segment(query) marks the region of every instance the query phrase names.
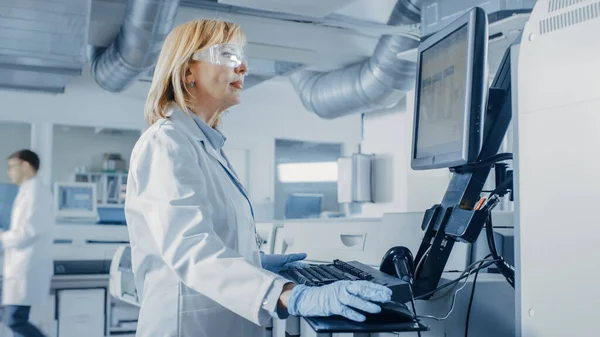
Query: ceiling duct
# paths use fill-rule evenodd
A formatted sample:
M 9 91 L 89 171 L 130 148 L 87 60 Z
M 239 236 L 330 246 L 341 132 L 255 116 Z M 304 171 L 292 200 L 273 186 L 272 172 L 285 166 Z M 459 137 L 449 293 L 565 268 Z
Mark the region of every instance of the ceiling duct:
M 362 113 L 390 107 L 398 103 L 405 93 L 414 87 L 416 71 L 416 63 L 399 58 L 399 53 L 418 47 L 419 41 L 406 36 L 396 35 L 384 35 L 380 39 L 372 56 L 363 62 L 329 72 L 302 71 L 291 74 L 290 79 L 300 97 L 304 107 L 325 119 L 331 119 L 355 113 Z M 415 24 L 420 22 L 420 0 L 398 0 L 388 21 L 388 25 L 394 26 Z
M 86 62 L 87 33 L 89 25 L 91 0 L 63 0 L 59 1 L 37 0 L 1 0 L 0 5 L 0 88 L 6 89 L 55 93 L 63 93 L 66 85 L 72 77 L 81 75 L 83 66 Z
M 106 50 L 100 49 L 92 56 L 92 75 L 97 83 L 104 89 L 111 92 L 119 92 L 124 90 L 134 83 L 139 76 L 153 68 L 160 52 L 164 40 L 173 27 L 175 17 L 180 0 L 128 0 L 126 10 L 124 22 L 116 39 Z

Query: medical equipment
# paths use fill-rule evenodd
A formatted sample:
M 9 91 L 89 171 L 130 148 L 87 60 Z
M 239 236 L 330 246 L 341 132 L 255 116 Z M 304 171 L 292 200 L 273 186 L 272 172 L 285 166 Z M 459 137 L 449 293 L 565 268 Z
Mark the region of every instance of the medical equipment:
M 373 202 L 373 190 L 372 186 L 373 176 L 373 165 L 374 155 L 370 155 L 359 153 L 355 153 L 351 155 L 353 156 L 338 158 L 338 203 L 348 203 Z
M 600 105 L 600 71 L 598 33 L 600 29 L 600 2 L 595 0 L 581 1 L 538 0 L 529 21 L 525 26 L 518 55 L 518 67 L 513 84 L 518 84 L 518 95 L 513 103 L 515 110 L 515 216 L 515 223 L 517 290 L 516 314 L 517 326 L 516 336 L 598 336 L 598 325 L 593 313 L 599 312 L 596 299 L 600 298 L 600 288 L 597 284 L 600 250 L 596 212 L 600 203 L 600 161 L 596 155 L 600 141 L 599 117 Z M 568 276 L 556 281 L 557 274 Z M 543 256 L 539 252 L 552 252 Z
M 128 172 L 92 172 L 90 173 L 74 173 L 72 178 L 74 182 L 96 183 L 96 194 L 98 207 L 123 207 L 125 201 Z
M 109 284 L 110 294 L 115 298 L 119 300 L 139 307 L 139 300 L 135 286 L 135 281 L 131 263 L 131 249 L 129 245 L 124 245 L 117 248 L 110 265 L 110 279 Z
M 129 243 L 128 231 L 126 226 L 101 225 L 101 226 L 92 224 L 62 223 L 58 222 L 56 226 L 56 230 L 54 234 L 53 257 L 54 255 L 54 271 L 55 275 L 89 275 L 108 274 L 110 270 L 110 265 L 117 248 L 122 245 Z
M 69 183 L 61 182 L 54 184 L 54 194 L 55 216 L 60 220 L 71 219 L 79 221 L 83 221 L 96 222 L 98 217 L 96 193 L 96 184 L 90 183 Z
M 412 167 L 422 169 L 449 167 L 455 172 L 441 204 L 435 205 L 426 211 L 422 225 L 425 234 L 414 260 L 415 267 L 413 288 L 415 296 L 430 294 L 437 287 L 454 244 L 459 241 L 472 243 L 478 238 L 491 209 L 479 208 L 480 197 L 484 183 L 497 159 L 507 159 L 498 157 L 497 153 L 506 133 L 512 114 L 511 102 L 510 49 L 506 54 L 488 93 L 485 86 L 487 75 L 485 70 L 487 43 L 487 18 L 483 9 L 475 7 L 458 19 L 432 36 L 419 47 L 418 60 L 418 87 L 416 91 Z M 444 50 L 443 59 L 433 60 L 429 52 L 433 48 Z M 431 75 L 431 84 L 426 81 Z
M 324 196 L 323 194 L 299 193 L 293 193 L 288 196 L 285 207 L 285 219 L 319 218 L 322 210 L 322 203 Z

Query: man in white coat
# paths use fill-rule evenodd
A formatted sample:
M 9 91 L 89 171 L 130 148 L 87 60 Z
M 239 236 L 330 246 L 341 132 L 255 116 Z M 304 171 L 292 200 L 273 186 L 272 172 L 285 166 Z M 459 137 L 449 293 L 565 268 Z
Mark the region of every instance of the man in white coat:
M 44 336 L 40 330 L 29 322 L 29 316 L 32 305 L 42 304 L 49 296 L 51 278 L 53 273 L 52 246 L 52 235 L 54 223 L 53 200 L 50 191 L 36 176 L 40 166 L 39 157 L 33 152 L 29 150 L 22 150 L 12 154 L 8 159 L 8 165 L 7 172 L 11 182 L 20 186 L 12 210 L 10 227 L 8 231 L 0 232 L 0 244 L 4 254 L 4 265 L 2 279 L 2 299 L 4 322 L 13 332 L 15 337 L 37 337 Z

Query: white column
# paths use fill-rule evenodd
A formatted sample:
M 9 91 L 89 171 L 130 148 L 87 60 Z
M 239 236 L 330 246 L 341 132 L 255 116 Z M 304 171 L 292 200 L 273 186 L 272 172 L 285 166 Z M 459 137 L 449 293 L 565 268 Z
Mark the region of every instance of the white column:
M 52 157 L 53 141 L 53 124 L 48 122 L 35 122 L 31 124 L 31 150 L 37 153 L 40 159 L 40 169 L 38 173 L 40 180 L 49 186 L 52 182 Z

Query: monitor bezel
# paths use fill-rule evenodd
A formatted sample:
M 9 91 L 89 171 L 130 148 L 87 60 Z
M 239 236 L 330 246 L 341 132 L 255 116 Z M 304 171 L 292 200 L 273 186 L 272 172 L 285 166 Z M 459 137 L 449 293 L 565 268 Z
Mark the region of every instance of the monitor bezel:
M 97 190 L 97 186 L 95 183 L 75 182 L 58 182 L 54 184 L 54 210 L 56 218 L 98 218 Z M 60 189 L 66 187 L 77 187 L 79 188 L 84 187 L 91 188 L 92 192 L 92 210 L 61 210 L 60 207 L 59 193 Z
M 488 27 L 487 15 L 483 9 L 475 7 L 468 12 L 433 35 L 419 45 L 417 56 L 417 65 L 415 91 L 413 133 L 411 156 L 411 168 L 415 170 L 422 170 L 455 167 L 476 161 L 482 146 L 483 138 L 483 118 L 487 101 L 488 84 L 487 73 Z M 424 52 L 465 26 L 467 27 L 467 77 L 466 86 L 472 90 L 467 90 L 464 109 L 463 132 L 463 140 L 460 152 L 455 152 L 431 156 L 417 157 L 418 133 L 421 79 L 422 56 Z

